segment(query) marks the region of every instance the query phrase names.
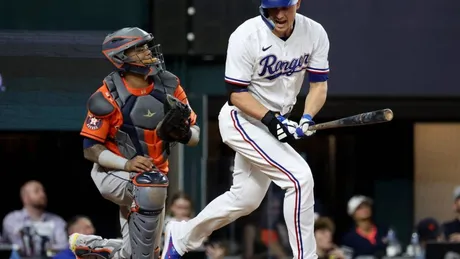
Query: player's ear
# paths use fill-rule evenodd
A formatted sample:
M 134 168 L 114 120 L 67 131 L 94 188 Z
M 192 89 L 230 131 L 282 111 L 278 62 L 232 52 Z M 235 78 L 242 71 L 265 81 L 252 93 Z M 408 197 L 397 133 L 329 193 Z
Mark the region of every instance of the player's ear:
M 302 0 L 298 0 L 297 4 L 296 5 L 296 9 L 297 11 L 300 7 L 301 3 Z

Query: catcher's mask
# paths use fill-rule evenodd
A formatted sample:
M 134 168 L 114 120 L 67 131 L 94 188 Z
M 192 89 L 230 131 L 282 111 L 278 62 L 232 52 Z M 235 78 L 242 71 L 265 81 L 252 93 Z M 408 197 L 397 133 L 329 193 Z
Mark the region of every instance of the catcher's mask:
M 108 35 L 105 39 L 102 45 L 102 52 L 113 65 L 121 72 L 131 72 L 143 75 L 146 77 L 155 75 L 164 71 L 165 69 L 165 65 L 163 55 L 160 44 L 155 44 L 153 35 L 137 27 L 128 27 L 116 31 Z M 126 55 L 128 50 L 132 50 L 130 55 Z

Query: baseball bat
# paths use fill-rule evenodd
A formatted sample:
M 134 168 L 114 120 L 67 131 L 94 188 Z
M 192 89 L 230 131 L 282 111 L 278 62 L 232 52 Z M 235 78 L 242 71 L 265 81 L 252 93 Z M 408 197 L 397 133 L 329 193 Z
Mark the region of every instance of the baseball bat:
M 332 121 L 321 123 L 309 126 L 308 130 L 319 130 L 344 127 L 357 126 L 367 125 L 388 122 L 393 119 L 393 113 L 391 109 L 383 109 L 359 114 L 339 119 Z

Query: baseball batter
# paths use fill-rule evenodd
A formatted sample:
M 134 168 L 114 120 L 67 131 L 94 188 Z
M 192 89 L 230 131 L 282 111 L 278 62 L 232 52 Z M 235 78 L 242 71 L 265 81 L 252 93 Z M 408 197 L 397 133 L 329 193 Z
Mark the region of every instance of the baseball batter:
M 232 33 L 229 39 L 225 72 L 225 81 L 229 91 L 229 100 L 222 108 L 219 115 L 219 125 L 223 142 L 236 151 L 233 178 L 233 184 L 229 190 L 208 204 L 200 214 L 188 222 L 176 222 L 169 225 L 163 254 L 164 258 L 177 259 L 187 252 L 197 248 L 205 238 L 215 230 L 220 228 L 242 216 L 249 214 L 259 206 L 265 195 L 271 181 L 285 190 L 284 213 L 294 258 L 305 259 L 317 258 L 315 241 L 313 232 L 314 222 L 314 200 L 313 189 L 314 185 L 311 171 L 304 159 L 286 142 L 312 135 L 315 132 L 307 130 L 313 123 L 313 118 L 324 105 L 327 94 L 329 40 L 324 28 L 318 23 L 302 15 L 296 13 L 300 6 L 302 0 L 262 0 L 260 8 L 260 16 L 247 20 Z M 310 86 L 306 100 L 303 115 L 299 123 L 289 120 L 288 115 L 295 104 L 306 74 L 308 74 Z
M 164 207 L 168 182 L 168 159 L 170 144 L 177 142 L 193 146 L 199 142 L 199 128 L 195 124 L 196 116 L 189 106 L 186 95 L 176 76 L 165 70 L 164 60 L 159 45 L 153 45 L 154 39 L 152 35 L 138 28 L 123 28 L 107 36 L 102 44 L 103 54 L 117 69 L 105 78 L 102 85 L 89 99 L 87 104 L 88 112 L 81 133 L 84 138 L 84 157 L 95 163 L 90 175 L 103 197 L 120 206 L 120 221 L 123 240 L 107 239 L 93 235 L 73 234 L 69 239 L 70 247 L 78 258 L 87 257 L 107 258 L 158 259 L 164 216 Z

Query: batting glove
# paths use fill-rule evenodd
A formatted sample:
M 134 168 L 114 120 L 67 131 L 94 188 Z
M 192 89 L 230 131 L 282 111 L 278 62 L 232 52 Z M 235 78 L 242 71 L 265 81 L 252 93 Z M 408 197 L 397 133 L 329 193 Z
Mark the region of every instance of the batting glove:
M 296 128 L 295 134 L 295 138 L 298 138 L 296 139 L 307 137 L 312 135 L 317 131 L 315 130 L 309 130 L 309 126 L 314 125 L 315 123 L 312 119 L 311 115 L 307 114 L 304 114 L 301 119 L 299 123 L 299 127 Z
M 299 127 L 298 123 L 293 121 L 289 120 L 282 116 L 277 116 L 277 118 L 288 130 L 291 135 L 294 135 L 296 133 L 296 129 Z

